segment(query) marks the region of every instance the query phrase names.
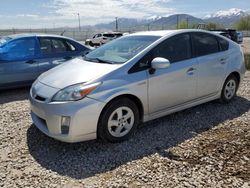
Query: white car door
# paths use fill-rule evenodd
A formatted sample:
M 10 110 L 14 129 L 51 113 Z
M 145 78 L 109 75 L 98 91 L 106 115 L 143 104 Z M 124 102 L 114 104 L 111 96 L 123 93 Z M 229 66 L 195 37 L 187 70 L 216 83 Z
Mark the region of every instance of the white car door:
M 223 39 L 210 34 L 202 33 L 193 33 L 192 35 L 195 52 L 198 62 L 198 68 L 197 75 L 198 73 L 197 88 L 197 98 L 208 97 L 214 95 L 220 92 L 222 83 L 226 73 L 227 63 L 229 59 L 229 55 L 227 50 L 228 48 L 228 42 Z
M 163 69 L 158 69 L 152 74 L 148 73 L 149 80 L 148 82 L 149 86 L 148 91 L 149 110 L 150 114 L 159 112 L 166 109 L 171 108 L 184 103 L 192 100 L 196 98 L 197 67 L 197 59 L 192 57 L 191 39 L 189 34 L 181 34 L 170 38 L 166 40 L 152 50 L 152 54 L 151 59 L 158 57 L 162 57 L 168 59 L 171 64 L 169 68 Z

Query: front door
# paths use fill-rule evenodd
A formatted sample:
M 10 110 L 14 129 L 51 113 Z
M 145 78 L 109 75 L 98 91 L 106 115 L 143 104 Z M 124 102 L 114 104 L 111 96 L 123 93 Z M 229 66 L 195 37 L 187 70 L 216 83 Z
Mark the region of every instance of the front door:
M 163 42 L 152 50 L 152 59 L 157 57 L 161 57 L 165 58 L 169 60 L 171 64 L 169 68 L 163 69 L 159 69 L 155 70 L 154 74 L 148 73 L 149 84 L 148 93 L 148 97 L 150 113 L 156 113 L 166 109 L 171 108 L 184 103 L 192 100 L 196 98 L 197 69 L 197 59 L 192 57 L 191 39 L 189 34 L 181 34 L 170 38 Z
M 38 75 L 38 65 L 36 57 L 37 51 L 37 42 L 35 37 L 26 37 L 24 38 L 11 41 L 5 46 L 3 51 L 5 51 L 1 54 L 0 67 L 0 85 L 3 87 L 10 87 L 14 86 L 31 84 L 37 77 Z

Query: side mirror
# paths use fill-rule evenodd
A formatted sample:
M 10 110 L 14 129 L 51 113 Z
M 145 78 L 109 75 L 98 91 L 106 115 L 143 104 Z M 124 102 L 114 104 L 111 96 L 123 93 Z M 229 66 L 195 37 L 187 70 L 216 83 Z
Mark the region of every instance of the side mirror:
M 164 69 L 169 67 L 170 65 L 170 61 L 167 59 L 159 57 L 155 58 L 154 58 L 151 63 L 151 68 L 156 69 Z

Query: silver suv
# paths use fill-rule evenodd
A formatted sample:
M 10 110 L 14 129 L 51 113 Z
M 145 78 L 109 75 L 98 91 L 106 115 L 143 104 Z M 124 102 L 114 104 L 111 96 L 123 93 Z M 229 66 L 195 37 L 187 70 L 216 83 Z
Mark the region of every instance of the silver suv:
M 85 43 L 86 45 L 95 46 L 99 46 L 104 44 L 114 39 L 121 37 L 124 34 L 117 32 L 114 32 L 110 33 L 101 33 L 94 35 L 92 39 L 87 39 Z

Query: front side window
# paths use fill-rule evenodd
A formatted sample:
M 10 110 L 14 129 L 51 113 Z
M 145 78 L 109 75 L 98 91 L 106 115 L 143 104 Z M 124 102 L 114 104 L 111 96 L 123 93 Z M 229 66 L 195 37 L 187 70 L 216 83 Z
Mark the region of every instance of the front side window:
M 160 57 L 168 59 L 171 62 L 169 63 L 173 63 L 177 62 L 191 58 L 192 55 L 191 52 L 190 35 L 188 34 L 179 34 L 181 35 L 174 36 L 166 40 L 153 49 L 153 58 Z
M 36 40 L 33 38 L 22 38 L 24 39 L 19 39 L 12 41 L 10 41 L 5 47 L 5 51 L 4 49 L 2 53 L 0 53 L 0 59 L 6 61 L 18 61 L 30 59 L 35 57 L 35 52 Z
M 194 46 L 196 54 L 196 56 L 202 56 L 211 54 L 219 52 L 219 46 L 216 37 L 212 35 L 205 33 L 193 33 L 193 38 Z
M 179 34 L 181 35 L 174 36 L 168 39 L 167 39 L 158 45 L 144 56 L 140 61 L 133 66 L 129 72 L 130 73 L 141 71 L 147 69 L 150 65 L 151 61 L 155 58 L 160 57 L 167 59 L 172 63 L 178 62 L 181 61 L 192 58 L 192 53 L 191 49 L 190 36 L 189 34 Z
M 120 38 L 104 45 L 96 49 L 85 56 L 85 60 L 102 63 L 122 64 L 129 60 L 135 56 L 147 47 L 161 37 L 155 36 L 125 36 L 127 37 Z

